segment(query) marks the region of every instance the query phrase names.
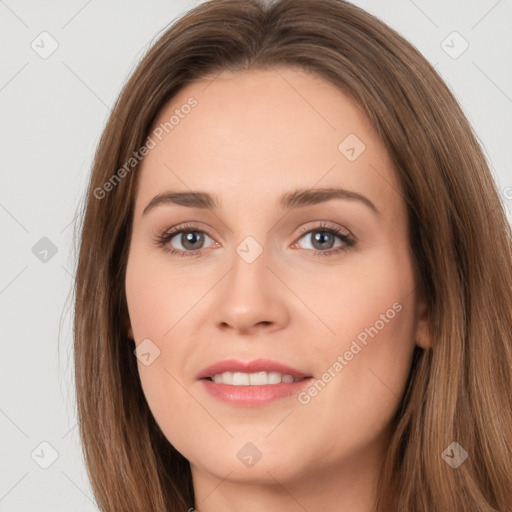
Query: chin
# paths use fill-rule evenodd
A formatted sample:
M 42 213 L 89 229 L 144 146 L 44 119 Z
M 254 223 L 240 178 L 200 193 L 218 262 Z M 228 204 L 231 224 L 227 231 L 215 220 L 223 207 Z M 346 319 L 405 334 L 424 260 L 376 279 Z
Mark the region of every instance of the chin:
M 297 450 L 297 443 L 286 446 L 276 444 L 263 437 L 258 440 L 252 441 L 242 440 L 238 437 L 222 443 L 218 443 L 213 447 L 202 447 L 198 452 L 198 446 L 194 446 L 194 453 L 182 452 L 187 459 L 200 471 L 209 473 L 219 479 L 227 478 L 228 481 L 245 482 L 256 484 L 275 484 L 277 479 L 280 483 L 287 481 L 295 480 L 301 476 L 304 471 L 311 471 L 312 467 L 306 464 L 307 458 L 301 450 Z

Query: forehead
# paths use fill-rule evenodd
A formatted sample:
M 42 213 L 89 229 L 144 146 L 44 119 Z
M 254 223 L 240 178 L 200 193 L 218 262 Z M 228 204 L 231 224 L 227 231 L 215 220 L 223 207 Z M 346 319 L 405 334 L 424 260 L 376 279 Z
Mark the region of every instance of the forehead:
M 317 75 L 296 69 L 282 68 L 221 73 L 187 85 L 162 109 L 150 133 L 154 146 L 141 163 L 136 208 L 139 212 L 153 196 L 166 190 L 202 190 L 234 204 L 238 201 L 253 202 L 255 207 L 261 207 L 261 202 L 279 198 L 286 189 L 339 186 L 372 196 L 379 207 L 397 201 L 396 195 L 400 188 L 387 151 L 362 110 L 338 88 Z

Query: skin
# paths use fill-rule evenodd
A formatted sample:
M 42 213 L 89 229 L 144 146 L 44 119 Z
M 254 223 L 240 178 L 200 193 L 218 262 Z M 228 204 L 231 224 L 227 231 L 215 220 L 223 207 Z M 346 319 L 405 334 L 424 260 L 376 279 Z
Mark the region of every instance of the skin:
M 317 76 L 292 68 L 229 72 L 186 86 L 162 111 L 154 126 L 167 119 L 193 95 L 199 103 L 145 158 L 140 169 L 126 279 L 126 290 L 130 321 L 128 335 L 138 345 L 147 337 L 162 351 L 148 367 L 138 361 L 141 384 L 154 417 L 169 441 L 191 462 L 197 511 L 269 511 L 338 510 L 370 512 L 374 504 L 376 479 L 390 435 L 390 421 L 404 392 L 415 344 L 427 347 L 426 307 L 418 293 L 408 237 L 408 224 L 404 200 L 390 157 L 364 114 L 338 88 Z M 293 396 L 258 407 L 238 407 L 213 399 L 195 377 L 202 368 L 221 360 L 267 358 L 286 364 L 318 379 L 343 355 L 361 332 L 372 326 L 397 302 L 402 308 L 306 405 Z M 359 200 L 336 199 L 287 211 L 281 209 L 277 199 L 288 190 L 339 187 L 364 195 L 378 208 L 380 216 Z M 157 236 L 183 223 L 196 223 L 207 236 L 195 243 L 200 255 L 189 257 L 172 256 L 154 241 Z M 219 198 L 218 211 L 164 204 L 143 215 L 143 210 L 155 195 L 168 191 L 205 191 Z M 314 245 L 322 220 L 352 234 L 357 244 L 333 256 L 312 253 L 338 249 L 344 243 L 336 237 L 334 245 Z M 351 162 L 337 148 L 349 134 L 356 134 L 367 149 Z M 248 264 L 235 249 L 249 235 L 263 247 L 262 255 Z M 236 454 L 249 441 L 263 454 L 255 465 L 246 468 Z M 186 239 L 178 234 L 167 245 L 185 251 Z M 300 228 L 317 231 L 301 234 Z

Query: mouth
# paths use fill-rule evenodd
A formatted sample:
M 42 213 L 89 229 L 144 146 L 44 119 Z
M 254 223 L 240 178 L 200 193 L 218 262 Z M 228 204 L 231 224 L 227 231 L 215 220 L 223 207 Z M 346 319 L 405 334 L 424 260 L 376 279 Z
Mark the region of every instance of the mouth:
M 288 383 L 300 380 L 311 376 L 292 367 L 279 362 L 267 359 L 257 359 L 249 361 L 245 361 L 232 359 L 217 362 L 203 369 L 196 377 L 199 380 L 204 379 L 208 379 L 213 382 L 236 386 L 249 385 L 274 385 L 282 383 Z
M 202 383 L 207 392 L 214 398 L 231 405 L 252 407 L 266 404 L 277 399 L 289 398 L 295 395 L 310 383 L 312 376 L 286 365 L 271 360 L 260 359 L 247 362 L 232 360 L 221 361 L 204 369 L 196 378 Z

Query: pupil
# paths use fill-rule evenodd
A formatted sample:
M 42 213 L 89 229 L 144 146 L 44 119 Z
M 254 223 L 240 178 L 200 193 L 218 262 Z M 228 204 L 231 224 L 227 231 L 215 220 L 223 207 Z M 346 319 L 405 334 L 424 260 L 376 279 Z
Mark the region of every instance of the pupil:
M 315 243 L 321 243 L 320 248 L 325 248 L 326 246 L 324 243 L 330 236 L 331 240 L 331 244 L 328 244 L 329 248 L 332 246 L 332 234 L 328 232 L 316 232 L 318 233 L 314 235 Z
M 196 249 L 195 244 L 196 246 L 198 241 L 202 241 L 202 234 L 198 234 L 197 232 L 190 232 L 185 234 L 185 243 L 181 242 L 185 248 L 192 249 Z

